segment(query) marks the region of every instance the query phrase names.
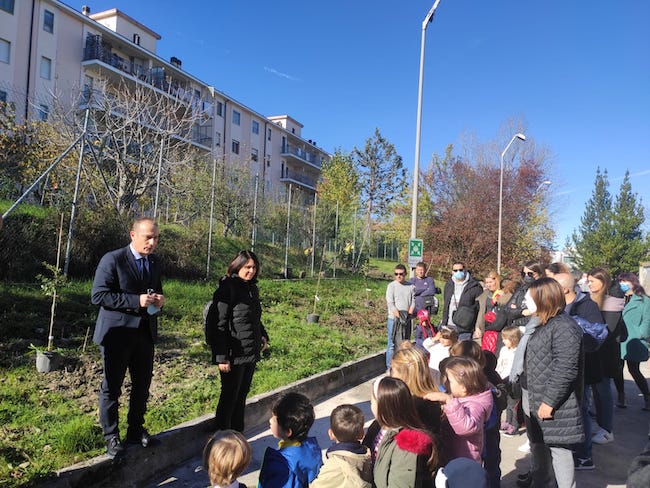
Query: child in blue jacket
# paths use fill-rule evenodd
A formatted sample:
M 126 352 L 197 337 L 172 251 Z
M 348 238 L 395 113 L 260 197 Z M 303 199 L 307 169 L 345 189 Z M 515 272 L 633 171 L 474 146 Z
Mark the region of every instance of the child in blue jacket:
M 314 409 L 308 398 L 300 393 L 291 392 L 282 396 L 274 405 L 272 409 L 273 414 L 269 422 L 272 434 L 279 439 L 278 449 L 266 448 L 261 467 L 258 488 L 306 488 L 318 475 L 322 462 L 321 450 L 315 437 L 308 437 L 309 431 L 315 419 Z

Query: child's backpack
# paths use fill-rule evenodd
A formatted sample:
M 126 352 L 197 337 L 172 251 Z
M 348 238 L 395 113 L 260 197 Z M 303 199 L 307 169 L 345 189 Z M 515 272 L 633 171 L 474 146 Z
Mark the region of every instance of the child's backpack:
M 435 327 L 431 324 L 430 317 L 429 313 L 427 309 L 420 309 L 417 314 L 418 324 L 416 327 L 415 339 L 417 345 L 422 346 L 425 339 L 434 337 L 436 333 Z

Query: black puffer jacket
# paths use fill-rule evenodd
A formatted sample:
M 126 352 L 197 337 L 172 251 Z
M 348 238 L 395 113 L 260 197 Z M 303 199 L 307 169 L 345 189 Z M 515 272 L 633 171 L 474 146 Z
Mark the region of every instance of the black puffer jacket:
M 234 365 L 255 362 L 259 360 L 263 336 L 268 340 L 268 336 L 261 321 L 261 307 L 256 280 L 246 281 L 234 274 L 222 278 L 217 289 L 214 294 L 212 304 L 209 309 L 206 320 L 206 339 L 212 350 L 212 363 L 217 364 L 229 361 Z
M 582 442 L 584 437 L 580 404 L 583 396 L 583 364 L 582 331 L 576 322 L 565 313 L 561 313 L 548 321 L 545 325 L 536 327 L 529 339 L 526 347 L 524 368 L 526 373 L 531 413 L 535 416 L 542 402 L 554 407 L 553 419 L 540 422 L 545 444 L 555 444 L 564 445 Z
M 510 299 L 502 309 L 505 313 L 507 317 L 507 326 L 525 326 L 530 319 L 530 315 L 523 315 L 523 312 L 526 308 L 524 299 L 529 287 L 527 284 L 521 284 L 515 291 Z

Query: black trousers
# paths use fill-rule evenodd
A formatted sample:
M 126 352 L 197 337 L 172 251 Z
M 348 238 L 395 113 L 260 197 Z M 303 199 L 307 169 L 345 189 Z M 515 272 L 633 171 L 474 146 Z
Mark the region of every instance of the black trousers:
M 101 348 L 103 363 L 103 377 L 99 397 L 99 409 L 100 423 L 105 439 L 109 439 L 114 435 L 119 435 L 119 420 L 118 416 L 119 400 L 124 379 L 128 368 L 131 380 L 131 391 L 128 415 L 128 428 L 127 437 L 138 437 L 142 432 L 153 368 L 154 347 L 147 321 L 143 321 L 138 329 L 123 327 L 113 328 L 105 335 Z
M 215 425 L 217 430 L 232 429 L 241 432 L 244 430 L 244 413 L 247 395 L 249 393 L 255 368 L 255 362 L 236 365 L 231 365 L 231 371 L 227 373 L 220 372 L 221 384 L 221 392 L 215 416 Z

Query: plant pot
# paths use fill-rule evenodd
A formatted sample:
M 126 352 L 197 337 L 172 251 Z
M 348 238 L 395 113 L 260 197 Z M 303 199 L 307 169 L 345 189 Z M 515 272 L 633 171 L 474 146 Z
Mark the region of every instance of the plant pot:
M 38 372 L 43 373 L 48 373 L 54 369 L 55 363 L 57 359 L 57 354 L 53 352 L 47 351 L 40 351 L 40 350 L 36 352 L 36 368 Z
M 319 321 L 319 315 L 314 313 L 311 313 L 307 315 L 307 322 L 310 323 L 318 323 Z

